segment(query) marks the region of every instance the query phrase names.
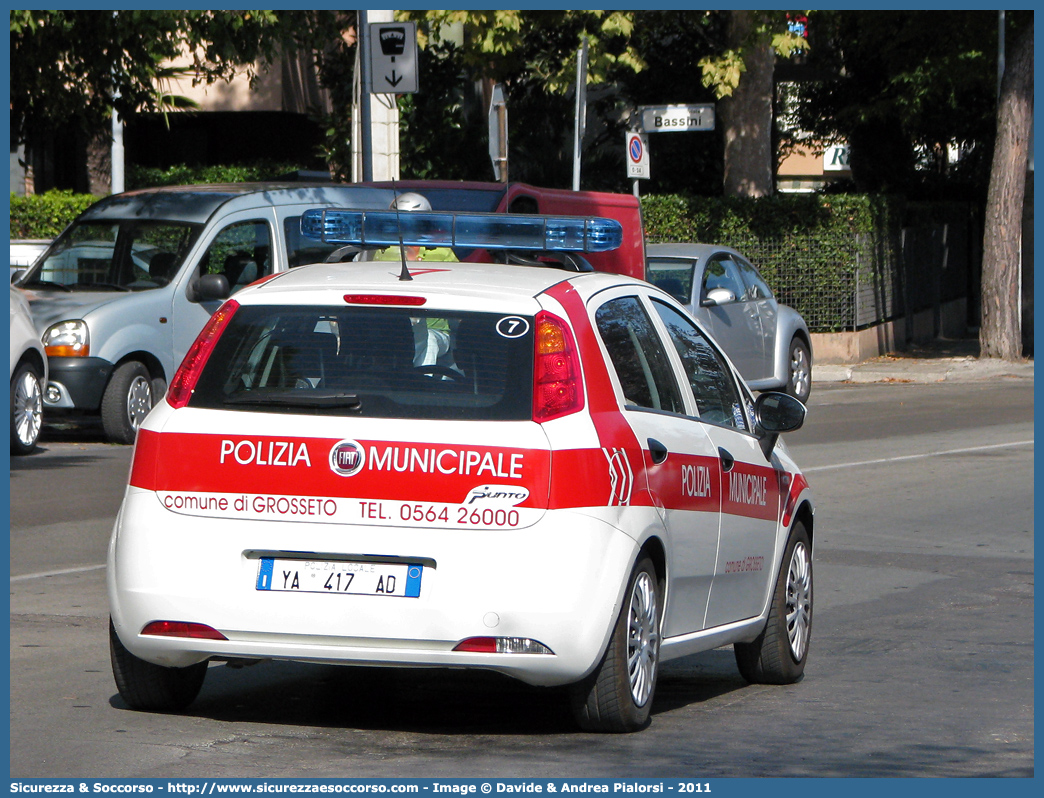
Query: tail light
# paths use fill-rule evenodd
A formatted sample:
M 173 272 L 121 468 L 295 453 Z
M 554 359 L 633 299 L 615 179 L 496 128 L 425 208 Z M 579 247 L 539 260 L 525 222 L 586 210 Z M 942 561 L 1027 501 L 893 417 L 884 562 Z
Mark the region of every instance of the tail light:
M 535 318 L 534 392 L 533 421 L 543 422 L 579 411 L 585 406 L 578 351 L 568 325 L 558 317 L 542 310 Z
M 235 300 L 228 300 L 213 314 L 188 351 L 168 389 L 165 400 L 174 408 L 184 407 L 191 397 L 201 372 L 223 331 L 239 306 Z
M 227 637 L 220 632 L 209 626 L 199 623 L 175 621 L 152 621 L 142 629 L 141 634 L 149 636 L 162 636 L 217 640 L 227 640 Z
M 459 652 L 482 653 L 533 654 L 545 654 L 550 655 L 555 653 L 541 642 L 527 638 L 514 638 L 474 637 L 463 640 L 452 649 Z

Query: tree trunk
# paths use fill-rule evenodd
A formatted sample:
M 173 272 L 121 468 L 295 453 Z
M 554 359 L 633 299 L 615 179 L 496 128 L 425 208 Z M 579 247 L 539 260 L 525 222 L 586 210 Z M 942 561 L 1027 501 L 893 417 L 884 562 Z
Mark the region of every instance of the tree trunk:
M 987 199 L 983 252 L 980 342 L 981 356 L 1015 360 L 1022 356 L 1020 277 L 1021 273 L 1021 233 L 1033 109 L 1033 23 L 1016 39 L 1002 82 L 997 114 L 997 132 Z
M 730 49 L 743 48 L 746 68 L 733 95 L 721 101 L 719 105 L 724 134 L 724 192 L 726 196 L 760 197 L 773 194 L 774 159 L 772 150 L 774 53 L 769 40 L 752 32 L 757 22 L 757 11 L 730 11 L 728 42 Z

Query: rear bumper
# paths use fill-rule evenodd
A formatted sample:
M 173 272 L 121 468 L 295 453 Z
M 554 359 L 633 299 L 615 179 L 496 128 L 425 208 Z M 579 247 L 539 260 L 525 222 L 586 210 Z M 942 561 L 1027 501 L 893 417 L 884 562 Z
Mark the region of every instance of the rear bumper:
M 108 588 L 113 621 L 122 642 L 136 656 L 158 664 L 181 667 L 209 658 L 272 659 L 399 666 L 474 667 L 499 671 L 534 685 L 559 685 L 578 681 L 594 668 L 604 651 L 637 549 L 634 539 L 605 522 L 571 511 L 548 511 L 537 525 L 517 530 L 449 530 L 196 518 L 189 520 L 163 508 L 154 492 L 129 488 L 110 542 Z M 257 591 L 258 551 L 291 551 L 351 557 L 365 554 L 427 561 L 418 598 Z M 551 649 L 554 654 L 496 654 L 452 651 L 459 642 L 470 637 L 514 637 L 534 639 Z M 220 641 L 144 636 L 139 632 L 153 620 L 187 621 L 213 626 L 229 639 Z

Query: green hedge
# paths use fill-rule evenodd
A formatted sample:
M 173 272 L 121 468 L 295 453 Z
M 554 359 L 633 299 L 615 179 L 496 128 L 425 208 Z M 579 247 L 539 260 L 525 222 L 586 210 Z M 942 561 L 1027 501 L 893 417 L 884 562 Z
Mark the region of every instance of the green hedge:
M 69 191 L 53 190 L 41 195 L 20 196 L 12 194 L 10 201 L 10 239 L 50 239 L 55 237 L 80 213 L 100 198 L 92 195 L 77 195 Z M 127 175 L 127 190 L 157 186 L 250 182 L 268 180 L 302 169 L 299 164 L 263 161 L 251 164 L 195 167 L 179 165 L 164 169 L 130 166 Z
M 53 190 L 41 195 L 18 196 L 11 193 L 10 202 L 10 239 L 50 239 L 56 237 L 75 217 L 99 198 L 89 195 L 77 195 L 69 191 L 59 191 Z
M 891 318 L 896 314 L 899 290 L 899 233 L 902 223 L 926 224 L 952 215 L 954 210 L 944 204 L 909 206 L 898 197 L 854 195 L 782 195 L 756 199 L 652 195 L 641 198 L 647 239 L 650 243 L 687 241 L 726 244 L 744 253 L 761 271 L 781 301 L 798 309 L 814 332 L 854 329 Z M 78 214 L 98 198 L 54 191 L 41 195 L 23 197 L 11 196 L 10 238 L 53 238 Z M 291 164 L 260 164 L 200 168 L 174 167 L 165 171 L 133 169 L 132 185 L 177 185 L 207 182 L 236 182 L 269 179 L 296 169 Z
M 239 165 L 189 166 L 181 164 L 164 169 L 150 167 L 130 166 L 127 175 L 127 189 L 177 185 L 236 183 L 270 180 L 289 173 L 305 169 L 301 164 L 261 161 L 254 163 Z
M 648 242 L 699 242 L 726 245 L 741 251 L 756 265 L 779 298 L 799 311 L 813 332 L 846 330 L 881 321 L 894 315 L 900 227 L 905 213 L 905 201 L 898 197 L 861 195 L 779 195 L 757 199 L 666 195 L 642 197 L 643 215 Z M 876 293 L 867 293 L 869 287 L 876 287 Z
M 665 241 L 694 241 L 724 244 L 735 238 L 774 239 L 794 235 L 812 235 L 825 242 L 850 240 L 853 236 L 874 234 L 891 221 L 897 220 L 904 211 L 904 201 L 898 197 L 863 195 L 782 195 L 753 199 L 730 197 L 700 197 L 676 195 L 646 196 L 641 201 L 647 237 L 650 243 Z

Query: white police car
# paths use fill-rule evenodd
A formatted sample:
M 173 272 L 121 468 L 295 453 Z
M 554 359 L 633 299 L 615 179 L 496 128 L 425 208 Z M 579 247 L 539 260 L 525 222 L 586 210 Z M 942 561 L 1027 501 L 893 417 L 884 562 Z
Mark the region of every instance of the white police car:
M 750 681 L 787 683 L 803 675 L 811 629 L 813 506 L 807 483 L 776 436 L 803 423 L 804 406 L 784 393 L 762 393 L 756 402 L 716 346 L 670 296 L 644 281 L 588 271 L 582 252 L 611 251 L 621 239 L 619 223 L 595 218 L 325 210 L 304 214 L 304 233 L 358 248 L 450 245 L 465 262 L 358 262 L 314 265 L 271 277 L 238 293 L 216 313 L 190 350 L 165 397 L 140 428 L 126 494 L 111 538 L 108 563 L 112 665 L 120 695 L 133 709 L 183 709 L 197 696 L 210 661 L 274 660 L 492 669 L 536 685 L 570 685 L 575 717 L 586 730 L 632 731 L 649 719 L 659 661 L 734 643 L 739 670 Z

